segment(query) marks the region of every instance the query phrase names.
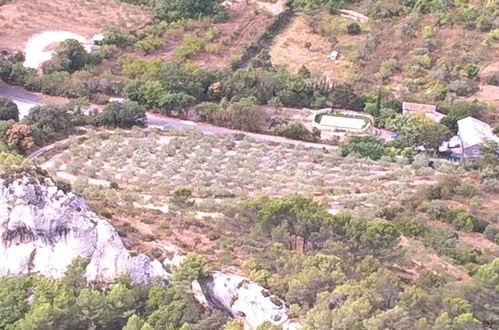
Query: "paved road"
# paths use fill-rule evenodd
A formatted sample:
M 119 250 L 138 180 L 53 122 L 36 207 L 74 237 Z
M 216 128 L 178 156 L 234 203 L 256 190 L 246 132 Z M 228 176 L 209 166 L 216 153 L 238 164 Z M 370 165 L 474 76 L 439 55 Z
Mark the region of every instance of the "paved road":
M 35 104 L 40 104 L 42 100 L 38 96 L 31 93 L 25 91 L 19 88 L 9 86 L 4 84 L 0 84 L 0 95 L 12 99 L 10 100 L 21 102 Z
M 195 122 L 182 120 L 174 118 L 147 113 L 148 123 L 149 127 L 163 127 L 167 126 L 176 128 L 177 129 L 194 129 L 202 132 L 206 134 L 219 134 L 226 135 L 239 133 L 243 133 L 255 139 L 268 142 L 293 144 L 294 145 L 301 144 L 308 147 L 332 149 L 336 148 L 330 145 L 317 143 L 312 143 L 289 139 L 282 137 L 270 135 L 245 132 L 212 125 L 204 123 Z M 38 96 L 22 89 L 4 84 L 0 84 L 0 95 L 11 99 L 16 102 L 37 105 L 42 103 L 42 99 Z
M 214 134 L 227 135 L 241 133 L 257 140 L 276 143 L 283 143 L 296 145 L 301 144 L 307 147 L 319 148 L 334 149 L 335 147 L 330 145 L 318 143 L 313 143 L 290 139 L 278 136 L 254 133 L 236 130 L 204 123 L 181 120 L 176 118 L 161 116 L 155 114 L 147 113 L 148 121 L 148 125 L 151 127 L 160 127 L 169 126 L 178 129 L 193 129 L 198 130 L 206 134 Z
M 0 82 L 0 96 L 4 96 L 10 98 L 17 106 L 19 110 L 19 115 L 21 119 L 28 114 L 30 109 L 40 104 L 41 100 L 38 96 L 26 92 L 22 89 L 12 87 Z

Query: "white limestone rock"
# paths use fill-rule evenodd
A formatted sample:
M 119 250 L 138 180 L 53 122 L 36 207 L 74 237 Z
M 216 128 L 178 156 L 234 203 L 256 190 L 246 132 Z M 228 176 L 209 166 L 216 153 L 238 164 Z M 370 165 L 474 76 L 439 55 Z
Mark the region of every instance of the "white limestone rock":
M 166 255 L 166 257 L 163 262 L 162 264 L 165 269 L 170 273 L 171 273 L 174 267 L 178 267 L 183 261 L 184 260 L 184 256 L 180 254 L 178 250 L 174 247 L 161 244 L 161 248 L 162 248 Z
M 85 272 L 89 281 L 110 281 L 120 274 L 128 273 L 134 282 L 145 282 L 152 277 L 166 277 L 166 272 L 158 261 L 153 262 L 145 255 L 131 256 L 116 231 L 108 222 L 99 218 L 94 212 L 90 211 L 83 198 L 61 190 L 49 179 L 38 180 L 28 175 L 16 179 L 11 183 L 7 183 L 4 179 L 0 179 L 0 276 L 9 275 L 24 275 L 30 273 L 38 273 L 51 278 L 61 278 L 72 260 L 78 255 L 90 260 Z
M 72 260 L 77 256 L 81 256 L 89 260 L 86 270 L 86 276 L 89 281 L 98 281 L 109 282 L 119 275 L 125 273 L 129 274 L 134 282 L 143 283 L 154 277 L 166 279 L 169 275 L 165 270 L 181 264 L 183 257 L 174 247 L 162 246 L 168 256 L 162 264 L 156 260 L 152 261 L 145 255 L 131 256 L 116 231 L 107 221 L 101 219 L 89 209 L 83 198 L 61 190 L 49 179 L 37 180 L 28 174 L 9 183 L 0 178 L 0 276 L 10 275 L 25 275 L 31 273 L 38 273 L 51 278 L 61 278 Z M 259 285 L 243 277 L 216 271 L 207 277 L 193 282 L 193 293 L 198 301 L 205 306 L 216 306 L 229 312 L 232 316 L 243 318 L 247 326 L 254 329 L 263 322 L 268 320 L 276 324 L 282 324 L 285 330 L 294 330 L 300 328 L 301 324 L 288 320 L 287 308 L 284 302 Z
M 290 321 L 287 315 L 287 308 L 284 301 L 272 294 L 266 289 L 244 277 L 215 271 L 206 278 L 199 280 L 206 297 L 210 304 L 217 306 L 226 310 L 235 318 L 241 317 L 249 327 L 254 329 L 264 322 L 269 321 L 274 324 L 283 325 L 284 330 L 296 329 L 301 326 L 299 323 Z

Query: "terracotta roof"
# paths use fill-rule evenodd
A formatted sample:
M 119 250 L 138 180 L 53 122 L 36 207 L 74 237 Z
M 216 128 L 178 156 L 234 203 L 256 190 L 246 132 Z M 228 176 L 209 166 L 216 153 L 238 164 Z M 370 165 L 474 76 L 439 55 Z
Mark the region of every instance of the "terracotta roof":
M 435 105 L 425 104 L 413 103 L 407 102 L 403 102 L 402 107 L 403 111 L 413 111 L 432 112 L 436 112 L 436 107 Z

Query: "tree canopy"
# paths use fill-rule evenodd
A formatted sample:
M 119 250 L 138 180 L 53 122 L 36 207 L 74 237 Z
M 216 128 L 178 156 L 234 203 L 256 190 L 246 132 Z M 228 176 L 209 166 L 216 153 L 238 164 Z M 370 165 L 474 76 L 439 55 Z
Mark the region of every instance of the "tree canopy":
M 53 55 L 51 60 L 44 65 L 44 72 L 48 73 L 56 71 L 65 71 L 71 73 L 80 69 L 88 62 L 89 56 L 82 44 L 78 41 L 74 39 L 67 39 L 60 43 L 56 48 Z
M 19 113 L 17 105 L 9 99 L 4 97 L 0 97 L 0 120 L 3 121 L 12 120 L 10 119 L 17 121 L 19 120 Z
M 145 113 L 145 109 L 136 102 L 130 101 L 125 101 L 123 102 L 112 102 L 105 106 L 102 112 L 98 115 L 97 120 L 100 125 L 124 128 L 130 128 L 134 126 L 145 126 L 147 122 L 147 118 Z

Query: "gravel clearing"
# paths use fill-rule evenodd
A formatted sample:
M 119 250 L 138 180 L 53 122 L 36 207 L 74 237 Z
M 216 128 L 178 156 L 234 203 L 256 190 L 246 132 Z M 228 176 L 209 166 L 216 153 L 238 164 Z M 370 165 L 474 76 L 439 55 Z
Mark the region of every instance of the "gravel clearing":
M 26 44 L 25 51 L 26 56 L 24 66 L 36 69 L 40 67 L 42 63 L 52 58 L 52 51 L 47 49 L 47 47 L 55 43 L 59 43 L 68 39 L 73 39 L 77 40 L 83 44 L 84 44 L 88 41 L 84 37 L 75 33 L 67 31 L 45 31 L 31 37 Z M 85 50 L 89 51 L 87 46 Z

